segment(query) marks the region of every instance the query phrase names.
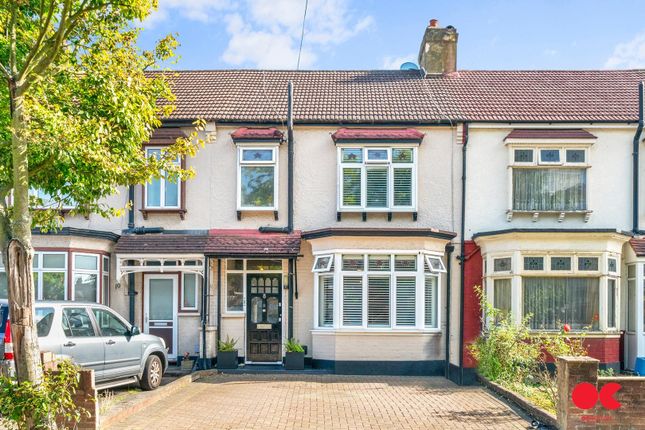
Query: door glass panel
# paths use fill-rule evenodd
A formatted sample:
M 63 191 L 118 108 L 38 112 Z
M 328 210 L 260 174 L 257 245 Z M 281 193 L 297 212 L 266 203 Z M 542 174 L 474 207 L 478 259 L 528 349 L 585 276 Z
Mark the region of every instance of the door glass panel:
M 247 260 L 247 270 L 282 270 L 282 260 Z
M 253 297 L 251 301 L 251 320 L 253 323 L 257 323 L 262 322 L 262 305 L 263 299 L 260 297 Z
M 277 323 L 279 319 L 279 301 L 277 297 L 269 297 L 267 300 L 267 321 L 273 324 Z
M 149 284 L 150 288 L 149 289 L 149 320 L 173 320 L 173 279 L 150 279 Z

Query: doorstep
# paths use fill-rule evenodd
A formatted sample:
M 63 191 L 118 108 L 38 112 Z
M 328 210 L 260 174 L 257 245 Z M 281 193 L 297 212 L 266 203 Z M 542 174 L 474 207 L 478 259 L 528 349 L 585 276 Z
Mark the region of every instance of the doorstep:
M 236 369 L 217 369 L 218 373 L 229 374 L 307 374 L 311 375 L 322 374 L 333 374 L 332 370 L 324 369 L 315 369 L 310 366 L 305 366 L 304 370 L 287 370 L 283 365 L 275 364 L 242 364 Z

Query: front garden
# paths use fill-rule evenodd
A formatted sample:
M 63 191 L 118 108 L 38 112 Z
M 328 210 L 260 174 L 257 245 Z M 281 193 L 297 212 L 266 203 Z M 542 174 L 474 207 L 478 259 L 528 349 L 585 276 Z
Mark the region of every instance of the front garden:
M 559 332 L 536 333 L 529 330 L 530 314 L 523 320 L 518 322 L 513 320 L 509 313 L 495 308 L 485 300 L 482 291 L 477 289 L 484 312 L 482 335 L 469 347 L 469 351 L 478 363 L 478 373 L 484 378 L 527 399 L 530 403 L 554 415 L 558 399 L 557 380 L 557 373 L 552 358 L 560 356 L 586 356 L 587 352 L 584 343 L 585 332 L 576 333 L 575 337 L 571 337 L 569 324 L 562 324 Z

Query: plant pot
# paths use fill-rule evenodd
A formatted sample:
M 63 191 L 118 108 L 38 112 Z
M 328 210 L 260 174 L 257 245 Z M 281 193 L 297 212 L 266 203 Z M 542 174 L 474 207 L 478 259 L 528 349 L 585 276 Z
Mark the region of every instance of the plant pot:
M 304 352 L 286 352 L 285 359 L 285 366 L 286 370 L 304 370 Z
M 238 366 L 238 351 L 217 351 L 217 369 L 236 369 Z
M 195 361 L 191 359 L 182 359 L 181 362 L 181 369 L 184 370 L 192 370 L 193 366 Z

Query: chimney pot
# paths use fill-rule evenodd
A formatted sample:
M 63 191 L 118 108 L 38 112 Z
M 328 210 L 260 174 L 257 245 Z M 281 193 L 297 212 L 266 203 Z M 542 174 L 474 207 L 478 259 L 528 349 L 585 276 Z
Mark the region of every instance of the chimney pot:
M 433 28 L 438 26 L 438 20 L 436 19 L 431 19 L 429 23 L 429 26 Z

